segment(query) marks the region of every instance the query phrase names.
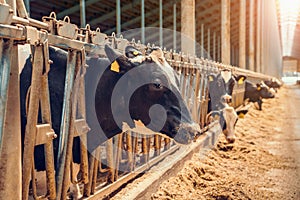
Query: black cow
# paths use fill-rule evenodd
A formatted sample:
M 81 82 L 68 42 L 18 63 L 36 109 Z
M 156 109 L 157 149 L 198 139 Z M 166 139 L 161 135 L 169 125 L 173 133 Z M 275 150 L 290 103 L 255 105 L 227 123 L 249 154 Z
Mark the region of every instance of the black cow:
M 246 77 L 242 75 L 236 76 L 238 77 L 233 76 L 230 70 L 224 69 L 218 75 L 212 74 L 208 75 L 209 98 L 208 111 L 208 118 L 213 117 L 217 115 L 219 117 L 219 121 L 226 139 L 229 143 L 233 143 L 235 140 L 234 127 L 237 121 L 238 117 L 233 107 L 229 106 L 229 103 L 231 103 L 233 88 L 237 81 L 243 81 Z
M 163 56 L 161 49 L 156 48 L 147 56 L 142 56 L 138 50 L 130 46 L 126 50 L 128 57 L 117 52 L 108 46 L 104 46 L 108 58 L 88 58 L 87 61 L 88 66 L 85 79 L 87 120 L 91 130 L 88 134 L 88 148 L 91 153 L 95 148 L 108 139 L 121 132 L 125 122 L 130 127 L 134 127 L 134 120 L 139 120 L 150 129 L 156 132 L 160 132 L 169 137 L 182 144 L 187 144 L 191 142 L 199 131 L 199 125 L 194 123 L 186 106 L 180 94 L 178 84 L 179 82 L 174 70 L 168 65 Z M 50 67 L 48 77 L 51 108 L 52 127 L 58 136 L 54 141 L 55 166 L 57 162 L 58 145 L 64 92 L 67 55 L 65 51 L 55 48 L 49 48 L 50 58 L 53 62 Z M 20 78 L 20 82 L 22 139 L 24 140 L 24 135 L 26 123 L 26 112 L 25 105 L 26 95 L 31 83 L 32 64 L 28 58 L 22 72 Z M 35 166 L 38 171 L 45 170 L 44 157 L 44 150 L 42 145 L 35 147 Z M 74 138 L 73 155 L 73 161 L 78 163 L 80 162 L 79 149 L 79 138 Z M 134 56 L 130 56 L 132 51 Z M 39 122 L 41 122 L 40 115 Z
M 262 99 L 265 98 L 273 98 L 275 97 L 273 93 L 270 90 L 268 86 L 267 86 L 263 83 L 259 83 L 255 84 L 247 80 L 245 82 L 245 88 L 244 99 L 245 101 L 249 100 L 249 102 L 257 102 L 258 104 L 258 109 L 261 110 L 262 110 L 262 103 L 263 103 Z

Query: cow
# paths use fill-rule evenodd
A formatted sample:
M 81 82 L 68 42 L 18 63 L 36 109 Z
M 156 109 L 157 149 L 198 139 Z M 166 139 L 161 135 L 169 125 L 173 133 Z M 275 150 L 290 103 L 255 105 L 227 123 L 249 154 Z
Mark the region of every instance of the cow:
M 272 87 L 275 91 L 276 93 L 277 91 L 282 85 L 282 84 L 279 80 L 275 78 L 270 78 L 272 79 L 262 81 L 271 89 Z
M 209 74 L 208 77 L 209 101 L 208 106 L 208 110 L 207 119 L 217 116 L 219 117 L 219 122 L 226 139 L 230 143 L 234 143 L 235 139 L 234 128 L 238 118 L 237 114 L 234 109 L 230 104 L 232 99 L 233 88 L 237 81 L 241 82 L 247 78 L 244 75 L 234 76 L 230 70 L 226 69 L 217 74 Z
M 123 127 L 125 122 L 131 128 L 135 126 L 135 121 L 141 121 L 146 127 L 155 132 L 159 132 L 167 137 L 173 138 L 177 143 L 184 144 L 189 144 L 195 139 L 200 131 L 199 125 L 194 122 L 180 94 L 179 87 L 179 81 L 176 73 L 173 69 L 166 61 L 160 48 L 152 48 L 148 56 L 143 56 L 139 50 L 131 46 L 125 48 L 126 55 L 119 53 L 106 44 L 105 51 L 107 58 L 92 57 L 88 57 L 86 61 L 88 66 L 85 77 L 86 118 L 91 130 L 87 134 L 88 152 L 93 152 L 98 146 L 110 138 L 122 132 Z M 60 129 L 64 92 L 67 58 L 67 52 L 63 50 L 53 47 L 49 47 L 49 54 L 52 61 L 48 75 L 52 126 L 57 136 L 53 141 L 55 167 L 57 168 L 58 143 L 60 136 Z M 26 98 L 31 82 L 32 67 L 31 58 L 28 58 L 22 71 L 20 77 L 21 131 L 22 129 L 22 144 L 24 141 L 24 134 L 27 121 L 26 110 Z M 43 144 L 35 147 L 34 154 L 35 167 L 37 171 L 41 171 L 45 170 L 45 161 Z M 75 136 L 73 144 L 73 162 L 80 163 L 80 138 Z M 37 121 L 41 122 L 40 114 Z
M 270 91 L 269 87 L 264 84 L 263 82 L 255 84 L 247 80 L 245 82 L 245 86 L 244 101 L 246 101 L 253 102 L 258 104 L 258 109 L 261 110 L 262 110 L 262 103 L 263 103 L 262 99 L 265 98 L 273 98 L 275 97 L 273 92 L 271 91 Z

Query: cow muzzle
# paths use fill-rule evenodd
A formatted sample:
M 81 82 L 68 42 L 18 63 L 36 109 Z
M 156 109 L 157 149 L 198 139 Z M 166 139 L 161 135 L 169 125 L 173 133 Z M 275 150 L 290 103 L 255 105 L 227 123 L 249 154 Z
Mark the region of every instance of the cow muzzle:
M 174 138 L 175 141 L 181 144 L 188 144 L 195 140 L 201 133 L 200 127 L 199 124 L 195 123 L 189 124 L 190 123 L 185 123 L 180 125 Z

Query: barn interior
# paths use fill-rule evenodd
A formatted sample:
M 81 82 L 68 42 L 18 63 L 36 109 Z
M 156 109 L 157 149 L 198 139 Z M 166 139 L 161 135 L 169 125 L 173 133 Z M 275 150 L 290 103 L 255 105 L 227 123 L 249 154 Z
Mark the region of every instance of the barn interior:
M 181 49 L 181 39 L 180 34 L 184 34 L 196 41 L 198 45 L 195 52 L 198 57 L 202 57 L 239 67 L 279 77 L 283 75 L 282 60 L 295 60 L 298 66 L 298 59 L 300 59 L 299 34 L 299 21 L 298 16 L 291 16 L 280 10 L 280 1 L 266 0 L 268 1 L 252 0 L 248 1 L 244 0 L 205 0 L 201 1 L 189 0 L 174 0 L 170 1 L 156 0 L 113 0 L 107 1 L 101 0 L 55 1 L 51 0 L 47 1 L 28 0 L 24 1 L 27 9 L 32 18 L 41 20 L 43 16 L 49 16 L 50 12 L 55 12 L 57 19 L 61 19 L 65 16 L 69 16 L 72 23 L 76 24 L 80 27 L 85 27 L 88 23 L 92 29 L 100 28 L 101 32 L 111 35 L 113 33 L 126 35 L 125 38 L 140 40 L 145 44 L 150 43 L 171 49 L 188 53 L 186 49 Z M 296 37 L 290 36 L 286 37 L 280 31 L 286 31 L 285 26 L 290 23 L 289 21 L 297 22 L 294 31 Z M 141 31 L 134 31 L 127 35 L 125 32 L 136 29 L 140 30 L 144 27 L 148 28 L 145 32 Z M 289 41 L 289 47 L 291 51 L 287 52 L 283 46 L 288 46 L 287 41 Z M 155 31 L 151 31 L 149 27 L 156 27 Z M 203 53 L 201 46 L 208 53 Z

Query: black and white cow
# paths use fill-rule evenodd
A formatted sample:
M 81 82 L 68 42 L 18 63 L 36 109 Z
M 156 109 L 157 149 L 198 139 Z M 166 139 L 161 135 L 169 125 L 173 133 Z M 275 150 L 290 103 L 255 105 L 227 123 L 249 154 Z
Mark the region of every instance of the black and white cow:
M 255 84 L 247 80 L 245 82 L 245 87 L 244 100 L 247 101 L 247 100 L 250 102 L 258 103 L 258 109 L 261 110 L 262 110 L 262 103 L 263 103 L 262 99 L 265 98 L 273 98 L 275 97 L 273 92 L 271 91 L 270 90 L 268 86 L 267 86 L 263 83 L 259 83 Z
M 238 118 L 237 114 L 234 109 L 230 104 L 232 99 L 233 88 L 237 81 L 243 81 L 246 77 L 242 75 L 236 76 L 238 77 L 233 76 L 230 70 L 225 69 L 216 75 L 217 74 L 212 74 L 208 75 L 209 100 L 208 109 L 208 118 L 217 116 L 219 117 L 219 121 L 226 139 L 229 143 L 233 143 L 235 141 L 234 128 Z
M 282 84 L 278 79 L 274 78 L 271 79 L 262 81 L 271 89 L 272 87 L 275 91 L 276 93 L 277 91 L 282 85 Z
M 167 63 L 160 48 L 154 48 L 148 56 L 142 56 L 140 52 L 133 47 L 126 47 L 126 55 L 122 55 L 114 50 L 109 46 L 105 46 L 105 52 L 108 58 L 88 58 L 86 63 L 90 66 L 87 68 L 85 80 L 86 100 L 87 122 L 91 129 L 88 135 L 88 148 L 91 153 L 95 148 L 108 139 L 121 132 L 125 122 L 130 128 L 135 126 L 134 120 L 139 120 L 148 128 L 155 132 L 159 132 L 173 139 L 177 142 L 183 144 L 187 144 L 194 140 L 199 131 L 199 125 L 194 123 L 188 110 L 179 92 L 178 79 L 175 72 Z M 53 142 L 55 157 L 55 166 L 57 162 L 58 145 L 64 92 L 67 57 L 67 52 L 50 46 L 49 50 L 50 58 L 53 62 L 50 67 L 48 76 L 51 110 L 52 126 L 55 132 L 58 136 Z M 22 139 L 24 140 L 24 136 L 26 123 L 26 113 L 25 104 L 27 92 L 31 82 L 32 64 L 28 58 L 20 76 L 20 83 Z M 45 170 L 44 157 L 44 149 L 41 145 L 35 147 L 34 159 L 35 161 L 35 166 L 38 171 Z M 74 138 L 73 157 L 73 161 L 78 163 L 80 162 L 79 145 L 79 138 Z M 132 57 L 130 53 L 134 53 Z

